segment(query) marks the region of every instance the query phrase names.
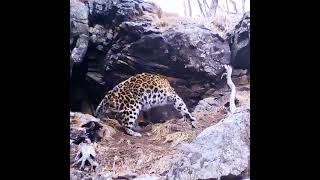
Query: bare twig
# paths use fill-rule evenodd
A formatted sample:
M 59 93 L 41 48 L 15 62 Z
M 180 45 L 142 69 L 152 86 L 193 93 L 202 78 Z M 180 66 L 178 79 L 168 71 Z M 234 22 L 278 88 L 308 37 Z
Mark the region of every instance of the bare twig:
M 190 0 L 188 0 L 189 14 L 190 17 L 192 17 L 192 11 L 191 4 Z

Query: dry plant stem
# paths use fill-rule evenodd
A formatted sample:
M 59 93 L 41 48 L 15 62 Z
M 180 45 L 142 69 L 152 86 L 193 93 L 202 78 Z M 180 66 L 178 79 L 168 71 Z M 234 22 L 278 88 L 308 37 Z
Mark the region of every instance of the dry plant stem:
M 224 75 L 226 75 L 227 81 L 227 83 L 231 90 L 230 99 L 229 104 L 230 102 L 230 111 L 232 115 L 236 110 L 235 100 L 236 90 L 235 86 L 231 78 L 232 71 L 232 67 L 229 65 L 224 65 L 225 70 L 226 68 L 226 73 L 222 74 L 221 78 L 223 78 Z

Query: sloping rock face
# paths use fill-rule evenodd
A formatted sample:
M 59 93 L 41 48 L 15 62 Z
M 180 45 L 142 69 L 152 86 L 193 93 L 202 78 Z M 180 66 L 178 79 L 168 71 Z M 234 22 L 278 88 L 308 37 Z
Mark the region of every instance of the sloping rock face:
M 232 64 L 234 68 L 242 69 L 246 69 L 250 70 L 250 12 L 246 12 L 248 13 L 245 13 L 241 20 L 235 27 L 235 28 L 228 40 L 230 44 L 231 54 L 231 64 Z
M 170 170 L 168 174 L 168 179 L 202 179 L 219 178 L 223 176 L 234 175 L 239 175 L 248 169 L 249 165 L 250 143 L 250 110 L 246 107 L 242 105 L 235 114 L 233 114 L 222 120 L 217 124 L 206 129 L 198 135 L 194 142 L 183 148 L 183 152 L 180 158 Z

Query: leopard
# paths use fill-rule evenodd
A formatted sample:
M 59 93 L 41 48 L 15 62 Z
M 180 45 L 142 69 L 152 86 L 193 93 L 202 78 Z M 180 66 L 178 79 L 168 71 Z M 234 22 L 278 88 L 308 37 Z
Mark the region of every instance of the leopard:
M 108 91 L 95 110 L 95 116 L 100 119 L 105 118 L 116 119 L 124 129 L 127 134 L 132 136 L 141 137 L 142 135 L 135 129 L 138 117 L 141 112 L 146 112 L 152 108 L 167 105 L 171 105 L 181 114 L 183 119 L 190 124 L 192 128 L 195 128 L 196 119 L 190 112 L 182 98 L 178 95 L 167 79 L 163 76 L 159 74 L 147 73 L 141 73 L 132 76 L 116 85 L 109 91 Z

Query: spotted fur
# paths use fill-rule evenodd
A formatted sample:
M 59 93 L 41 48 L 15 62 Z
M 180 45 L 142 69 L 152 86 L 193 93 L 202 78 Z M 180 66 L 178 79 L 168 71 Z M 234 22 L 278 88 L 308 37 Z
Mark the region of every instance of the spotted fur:
M 141 136 L 141 134 L 133 130 L 134 127 L 139 114 L 142 111 L 147 111 L 151 108 L 168 104 L 172 104 L 180 113 L 180 114 L 191 122 L 195 121 L 195 118 L 189 112 L 187 107 L 181 97 L 179 97 L 170 84 L 168 80 L 158 75 L 146 73 L 142 73 L 131 77 L 128 79 L 120 83 L 107 93 L 103 100 L 101 101 L 96 110 L 96 116 L 99 118 L 107 117 L 111 117 L 117 119 L 125 129 L 128 134 L 135 136 Z

